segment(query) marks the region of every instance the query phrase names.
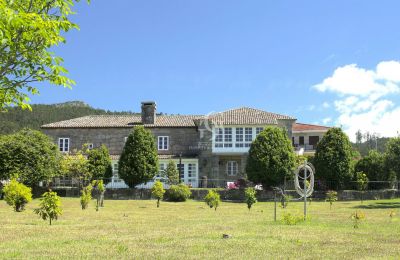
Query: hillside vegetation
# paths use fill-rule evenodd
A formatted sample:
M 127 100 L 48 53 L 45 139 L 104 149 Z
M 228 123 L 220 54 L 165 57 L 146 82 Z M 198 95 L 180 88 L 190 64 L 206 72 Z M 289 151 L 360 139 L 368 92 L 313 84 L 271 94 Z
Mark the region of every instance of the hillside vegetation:
M 125 114 L 135 114 L 132 112 L 117 112 L 94 108 L 83 102 L 79 101 L 73 101 L 57 104 L 46 105 L 40 104 L 36 104 L 32 105 L 32 111 L 22 109 L 18 107 L 11 108 L 6 112 L 0 113 L 0 134 L 7 134 L 16 132 L 25 127 L 33 129 L 39 130 L 41 125 L 54 122 L 90 115 Z

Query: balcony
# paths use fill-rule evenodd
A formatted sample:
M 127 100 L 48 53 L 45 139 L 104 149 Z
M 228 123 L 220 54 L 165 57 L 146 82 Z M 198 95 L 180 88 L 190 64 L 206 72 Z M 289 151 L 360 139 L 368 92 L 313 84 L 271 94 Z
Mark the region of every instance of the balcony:
M 309 153 L 307 154 L 314 153 L 315 153 L 315 147 L 314 145 L 306 144 L 302 145 L 296 144 L 294 144 L 294 149 L 297 154 L 304 153 Z

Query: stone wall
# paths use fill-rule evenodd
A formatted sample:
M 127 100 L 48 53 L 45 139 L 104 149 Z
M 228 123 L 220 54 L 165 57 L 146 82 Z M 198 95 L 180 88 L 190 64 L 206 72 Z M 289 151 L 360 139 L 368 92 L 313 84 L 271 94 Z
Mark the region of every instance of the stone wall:
M 112 155 L 120 155 L 125 143 L 125 137 L 127 137 L 132 130 L 132 128 L 62 128 L 56 129 L 50 128 L 52 129 L 41 129 L 45 134 L 51 137 L 56 144 L 58 144 L 58 138 L 63 137 L 70 138 L 70 151 L 81 149 L 84 144 L 89 143 L 93 143 L 94 147 L 98 147 L 102 144 L 106 145 Z M 158 136 L 169 136 L 169 150 L 157 152 L 160 154 L 173 154 L 178 155 L 182 152 L 182 155 L 196 155 L 199 151 L 191 148 L 197 146 L 199 140 L 199 136 L 196 128 L 183 127 L 177 128 L 146 128 L 151 131 L 155 137 L 155 143 Z

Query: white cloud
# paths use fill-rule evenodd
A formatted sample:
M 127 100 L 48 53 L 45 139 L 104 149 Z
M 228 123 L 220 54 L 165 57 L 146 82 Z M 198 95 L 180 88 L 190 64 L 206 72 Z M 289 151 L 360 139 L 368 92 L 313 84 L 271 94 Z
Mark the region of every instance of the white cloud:
M 400 129 L 400 107 L 390 100 L 388 95 L 400 95 L 400 61 L 382 61 L 377 65 L 375 70 L 370 70 L 358 67 L 356 64 L 352 64 L 337 68 L 332 75 L 313 87 L 315 89 L 321 92 L 330 92 L 336 95 L 338 99 L 333 102 L 335 109 L 340 115 L 335 121 L 335 125 L 341 125 L 353 141 L 355 137 L 356 130 L 375 132 L 385 136 L 395 136 Z M 330 117 L 323 120 L 325 124 L 331 121 Z
M 325 117 L 322 121 L 324 125 L 325 125 L 331 122 L 332 120 L 332 118 L 328 117 L 326 119 Z
M 327 102 L 324 102 L 322 105 L 323 108 L 329 108 L 330 106 L 331 105 Z

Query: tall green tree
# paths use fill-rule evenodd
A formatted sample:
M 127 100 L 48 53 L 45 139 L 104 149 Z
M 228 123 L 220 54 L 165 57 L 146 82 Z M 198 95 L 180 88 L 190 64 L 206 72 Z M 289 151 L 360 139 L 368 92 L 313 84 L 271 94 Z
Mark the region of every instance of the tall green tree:
M 371 150 L 368 155 L 364 157 L 356 162 L 354 171 L 357 172 L 364 172 L 367 176 L 370 181 L 386 181 L 388 176 L 387 175 L 385 170 L 384 159 L 384 155 L 380 153 L 375 150 Z
M 14 134 L 1 136 L 0 137 L 0 179 L 5 179 L 18 178 L 19 181 L 31 187 L 35 186 L 41 181 L 47 181 L 49 180 L 60 172 L 60 163 L 62 156 L 59 152 L 57 146 L 51 141 L 49 137 L 38 131 L 28 129 L 24 129 Z
M 65 33 L 72 29 L 78 29 L 77 25 L 71 22 L 68 18 L 73 13 L 72 8 L 75 2 L 80 0 L 0 0 L 0 111 L 12 105 L 16 105 L 26 108 L 31 108 L 27 103 L 29 94 L 37 94 L 38 90 L 34 83 L 46 81 L 52 84 L 67 87 L 71 87 L 75 82 L 64 75 L 69 72 L 62 66 L 63 59 L 55 55 L 49 48 L 66 42 L 64 37 Z
M 283 183 L 285 176 L 290 176 L 291 173 L 295 165 L 295 156 L 291 142 L 289 139 L 285 130 L 277 127 L 268 127 L 260 133 L 251 145 L 249 152 L 246 168 L 246 172 L 249 180 L 258 183 L 262 183 L 264 187 L 274 186 Z
M 128 137 L 120 157 L 118 168 L 118 173 L 121 179 L 132 188 L 139 184 L 148 182 L 153 179 L 158 172 L 158 159 L 156 145 L 154 137 L 151 132 L 147 130 L 142 126 L 136 126 L 132 131 Z
M 176 164 L 174 161 L 170 160 L 167 165 L 167 167 L 164 171 L 165 175 L 168 179 L 168 184 L 175 185 L 177 185 L 179 182 L 179 172 L 177 168 Z
M 79 150 L 80 151 L 75 151 L 74 154 L 70 154 L 64 155 L 62 160 L 61 161 L 61 172 L 64 176 L 78 179 L 82 182 L 91 180 L 92 178 L 91 172 L 89 170 L 89 166 L 87 158 L 83 153 L 83 152 Z
M 396 138 L 392 138 L 387 142 L 385 154 L 384 153 L 385 160 L 385 168 L 388 173 L 388 180 L 391 181 L 395 180 L 395 179 L 399 180 L 400 178 L 400 137 L 394 137 Z
M 108 149 L 105 145 L 101 145 L 100 147 L 92 149 L 87 151 L 87 155 L 88 169 L 92 179 L 94 179 L 98 180 L 106 178 L 107 179 L 112 177 L 112 169 L 111 160 Z
M 345 184 L 352 179 L 351 165 L 352 153 L 352 148 L 348 136 L 339 128 L 330 128 L 328 131 L 317 145 L 314 161 L 316 172 L 316 177 L 331 183 L 337 187 L 329 187 L 332 188 L 343 188 Z

